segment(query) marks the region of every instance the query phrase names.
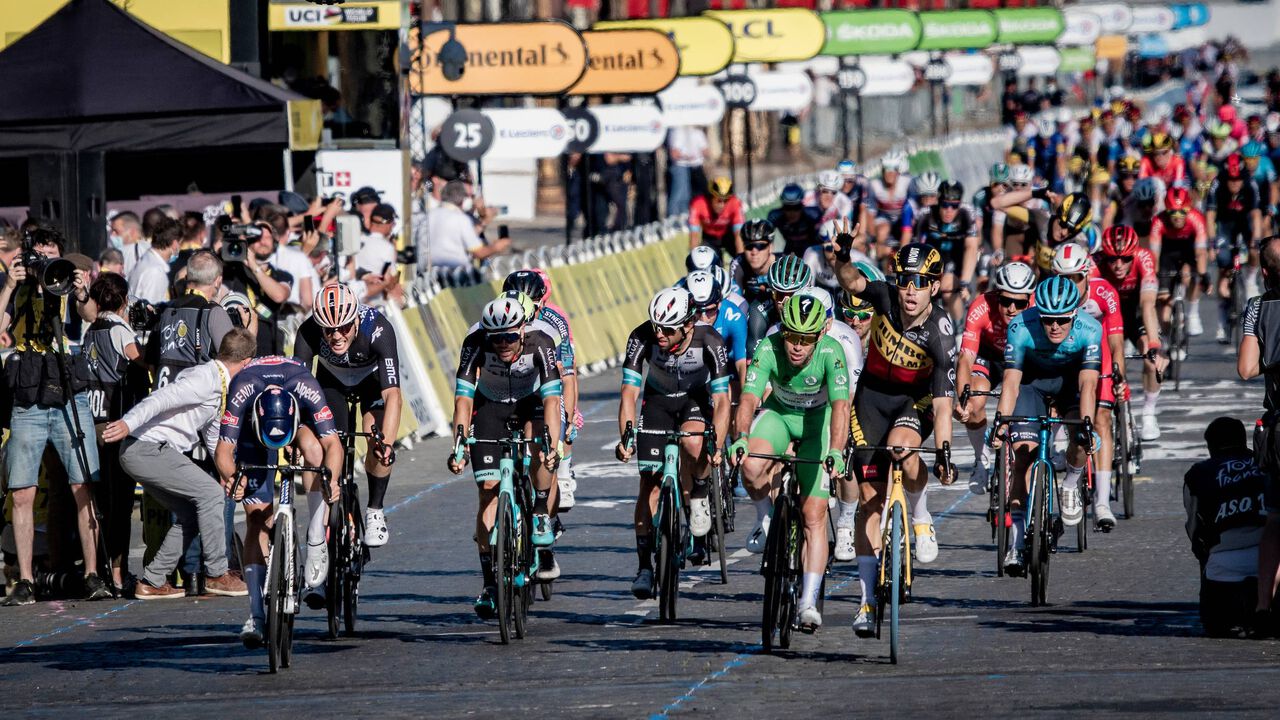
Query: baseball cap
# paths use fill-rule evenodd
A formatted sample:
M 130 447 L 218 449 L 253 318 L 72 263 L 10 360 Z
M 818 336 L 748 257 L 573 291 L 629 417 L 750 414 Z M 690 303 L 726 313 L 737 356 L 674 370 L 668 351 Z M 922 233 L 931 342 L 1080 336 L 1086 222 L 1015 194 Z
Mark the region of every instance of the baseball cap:
M 355 191 L 351 196 L 351 201 L 353 205 L 358 205 L 368 203 L 378 203 L 380 200 L 380 194 L 370 186 L 364 186 Z
M 288 209 L 291 215 L 302 215 L 306 214 L 310 206 L 303 196 L 295 192 L 283 190 L 278 193 L 277 202 Z
M 370 215 L 370 219 L 380 219 L 384 221 L 393 222 L 398 218 L 395 208 L 391 205 L 386 203 L 379 203 L 373 210 Z

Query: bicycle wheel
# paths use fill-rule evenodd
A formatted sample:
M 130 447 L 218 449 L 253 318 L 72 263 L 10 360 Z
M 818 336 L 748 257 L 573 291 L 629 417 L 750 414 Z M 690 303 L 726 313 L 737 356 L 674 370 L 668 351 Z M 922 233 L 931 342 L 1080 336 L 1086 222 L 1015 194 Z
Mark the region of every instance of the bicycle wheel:
M 997 555 L 996 559 L 997 577 L 1003 577 L 1005 573 L 1004 566 L 1004 559 L 1009 547 L 1009 518 L 1007 505 L 1008 481 L 1011 469 L 1006 461 L 1008 455 L 1003 447 L 997 451 L 996 466 L 997 479 L 996 496 L 994 501 L 995 513 L 993 520 L 993 532 L 996 537 Z
M 344 537 L 346 532 L 341 503 L 336 503 L 331 507 L 327 532 L 326 545 L 329 557 L 329 565 L 326 583 L 326 590 L 327 638 L 336 639 L 339 635 L 343 611 L 342 602 L 344 593 L 342 579 L 345 561 L 344 550 Z
M 1048 493 L 1050 489 L 1048 485 L 1047 468 L 1041 463 L 1037 462 L 1032 469 L 1031 491 L 1034 495 L 1032 502 L 1032 526 L 1026 531 L 1030 542 L 1029 563 L 1031 586 L 1031 602 L 1034 607 L 1044 603 L 1044 592 L 1047 585 L 1047 568 L 1052 540 L 1050 522 L 1048 514 Z
M 349 494 L 349 506 L 347 512 L 347 522 L 343 526 L 343 592 L 342 596 L 344 633 L 348 636 L 355 635 L 358 613 L 358 588 L 367 556 L 367 549 L 363 546 L 364 526 L 363 514 L 359 501 L 358 494 L 352 484 Z
M 268 653 L 269 671 L 275 674 L 280 667 L 280 639 L 282 635 L 284 618 L 284 573 L 283 542 L 284 536 L 283 528 L 279 526 L 273 531 L 274 540 L 271 545 L 268 561 L 268 572 L 265 593 L 266 616 L 265 641 Z
M 793 629 L 795 628 L 799 597 L 801 590 L 801 563 L 803 539 L 803 521 L 799 511 L 788 502 L 788 522 L 781 528 L 785 531 L 779 540 L 784 552 L 784 575 L 782 599 L 778 617 L 779 646 L 784 649 L 789 648 Z
M 282 590 L 280 604 L 282 620 L 280 634 L 280 668 L 288 668 L 291 664 L 294 621 L 296 616 L 298 595 L 297 590 L 298 573 L 296 540 L 292 526 L 286 526 L 285 531 L 286 540 L 283 550 L 284 563 L 282 569 Z
M 719 473 L 720 483 L 719 483 L 722 500 L 724 532 L 731 535 L 735 530 L 736 510 L 734 496 L 735 474 L 727 470 L 727 459 L 722 462 L 722 466 Z
M 766 539 L 766 546 L 761 571 L 765 578 L 764 603 L 762 622 L 762 644 L 765 652 L 771 652 L 775 642 L 775 634 L 781 629 L 780 622 L 783 607 L 787 568 L 787 544 L 784 537 L 785 533 L 780 531 L 789 521 L 789 506 L 785 498 L 779 498 L 775 502 L 770 525 L 770 532 Z
M 496 541 L 491 549 L 496 591 L 496 610 L 501 644 L 509 644 L 511 637 L 511 627 L 513 596 L 513 578 L 514 558 L 513 541 L 514 529 L 510 503 L 504 493 L 498 496 L 498 508 Z
M 890 643 L 890 659 L 892 664 L 898 664 L 900 655 L 900 638 L 899 625 L 904 563 L 903 550 L 904 523 L 901 506 L 895 503 L 890 509 L 891 541 L 890 554 L 892 558 L 891 571 L 888 578 L 890 585 L 889 589 Z
M 532 604 L 533 579 L 529 569 L 533 567 L 533 547 L 531 539 L 532 523 L 526 500 L 522 500 L 520 510 L 522 519 L 513 535 L 514 543 L 512 576 L 514 585 L 512 611 L 514 634 L 517 639 L 525 639 L 527 632 L 528 607 Z
M 1232 340 L 1232 346 L 1238 348 L 1243 334 L 1243 317 L 1247 298 L 1245 294 L 1245 285 L 1243 277 L 1245 268 L 1243 265 L 1240 270 L 1236 271 L 1232 279 L 1231 288 L 1232 295 L 1231 300 Z
M 722 584 L 727 584 L 728 580 L 724 517 L 725 513 L 723 505 L 724 496 L 720 489 L 721 485 L 719 469 L 715 468 L 711 481 L 711 489 L 708 497 L 712 518 L 712 529 L 707 538 L 704 538 L 704 542 L 714 542 L 720 566 L 720 578 Z
M 1186 312 L 1182 298 L 1174 299 L 1170 327 L 1170 362 L 1168 375 L 1174 379 L 1174 391 L 1180 391 L 1181 372 L 1183 361 L 1183 357 L 1187 351 Z
M 681 541 L 681 519 L 673 489 L 665 486 L 660 494 L 659 513 L 658 555 L 659 559 L 659 594 L 660 618 L 664 621 L 673 621 L 676 616 L 676 603 L 678 595 L 679 567 L 679 545 Z
M 1115 458 L 1115 480 L 1119 494 L 1123 501 L 1123 507 L 1126 519 L 1133 518 L 1133 450 L 1132 441 L 1134 437 L 1129 400 L 1120 400 L 1116 406 L 1116 414 L 1114 419 L 1116 426 L 1116 440 L 1114 446 Z

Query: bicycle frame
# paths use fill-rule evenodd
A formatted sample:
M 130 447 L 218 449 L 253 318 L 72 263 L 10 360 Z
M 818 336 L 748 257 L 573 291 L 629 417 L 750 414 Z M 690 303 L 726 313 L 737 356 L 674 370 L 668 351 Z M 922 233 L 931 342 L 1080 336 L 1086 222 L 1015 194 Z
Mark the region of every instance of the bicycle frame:
M 997 413 L 994 426 L 997 428 L 1014 423 L 1038 423 L 1036 455 L 1027 469 L 1027 476 L 1034 480 L 1036 466 L 1044 467 L 1047 488 L 1038 488 L 1034 481 L 1028 486 L 1027 497 L 1024 506 L 1024 531 L 1030 532 L 1032 520 L 1031 514 L 1026 509 L 1034 507 L 1039 492 L 1047 493 L 1046 497 L 1047 515 L 1053 518 L 1057 513 L 1056 472 L 1052 463 L 1053 441 L 1052 436 L 1057 426 L 1061 425 L 1078 427 L 1083 426 L 1092 434 L 1092 423 L 1086 418 L 1082 420 L 1070 419 L 1047 416 L 1002 416 Z M 1009 438 L 1004 441 L 1010 445 L 1014 444 Z
M 464 445 L 494 445 L 499 447 L 502 453 L 499 463 L 499 480 L 497 500 L 499 505 L 507 505 L 511 510 L 517 536 L 519 536 L 524 525 L 531 523 L 532 495 L 529 472 L 531 457 L 527 450 L 528 445 L 540 441 L 536 438 L 525 437 L 519 428 L 511 430 L 511 436 L 502 440 L 481 440 L 474 438 L 465 438 Z M 515 586 L 521 588 L 528 584 L 539 568 L 539 554 L 534 551 L 530 565 L 513 579 Z M 498 524 L 496 520 L 489 533 L 489 542 L 491 547 L 497 543 Z M 521 484 L 518 490 L 516 484 L 516 458 L 519 454 Z M 460 444 L 455 451 L 455 457 L 461 460 L 462 447 Z

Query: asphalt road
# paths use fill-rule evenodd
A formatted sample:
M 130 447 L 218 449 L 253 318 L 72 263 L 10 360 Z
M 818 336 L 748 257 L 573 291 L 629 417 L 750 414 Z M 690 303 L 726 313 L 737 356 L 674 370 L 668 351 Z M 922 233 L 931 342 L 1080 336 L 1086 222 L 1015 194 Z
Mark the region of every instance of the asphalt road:
M 390 545 L 377 551 L 362 588 L 360 637 L 324 640 L 322 614 L 304 610 L 297 623 L 294 668 L 267 675 L 265 651 L 245 651 L 234 636 L 248 611 L 243 597 L 167 601 L 48 602 L 0 611 L 0 687 L 9 712 L 29 716 L 168 714 L 234 717 L 263 712 L 333 716 L 489 717 L 532 710 L 543 717 L 652 717 L 754 713 L 765 718 L 836 714 L 969 716 L 1018 710 L 1057 717 L 1086 710 L 1137 715 L 1228 712 L 1274 717 L 1280 683 L 1280 643 L 1201 639 L 1196 616 L 1197 568 L 1183 531 L 1180 482 L 1187 465 L 1202 454 L 1201 431 L 1215 415 L 1232 412 L 1250 421 L 1260 404 L 1261 386 L 1238 383 L 1226 350 L 1201 337 L 1182 393 L 1165 392 L 1161 408 L 1166 435 L 1149 449 L 1137 496 L 1138 515 L 1107 535 L 1093 533 L 1085 555 L 1065 550 L 1053 560 L 1048 607 L 1030 608 L 1027 579 L 996 578 L 983 499 L 934 484 L 929 497 L 942 547 L 937 563 L 919 570 L 914 602 L 904 608 L 903 664 L 889 665 L 887 642 L 856 639 L 848 627 L 856 608 L 856 567 L 837 564 L 828 583 L 825 625 L 815 636 L 796 635 L 791 650 L 771 657 L 760 652 L 758 627 L 763 583 L 756 558 L 741 551 L 751 507 L 741 504 L 728 585 L 721 585 L 714 567 L 688 571 L 683 575 L 679 622 L 660 625 L 655 601 L 637 602 L 628 591 L 635 567 L 631 521 L 635 466 L 612 462 L 618 377 L 612 372 L 585 382 L 583 405 L 589 421 L 577 446 L 578 506 L 568 514 L 558 553 L 564 572 L 552 600 L 534 605 L 528 639 L 501 646 L 495 625 L 477 620 L 470 605 L 481 584 L 472 543 L 473 482 L 444 471 L 447 440 L 430 440 L 401 455 L 389 497 Z

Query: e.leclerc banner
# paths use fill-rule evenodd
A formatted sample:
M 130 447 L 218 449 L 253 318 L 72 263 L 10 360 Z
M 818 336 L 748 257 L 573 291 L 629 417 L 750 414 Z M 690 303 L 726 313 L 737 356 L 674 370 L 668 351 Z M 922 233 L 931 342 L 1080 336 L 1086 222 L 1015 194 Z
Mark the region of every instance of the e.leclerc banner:
M 653 29 L 666 33 L 678 48 L 680 62 L 679 75 L 684 76 L 701 76 L 712 75 L 721 71 L 733 61 L 735 47 L 733 34 L 725 24 L 715 19 L 706 17 L 684 17 L 680 18 L 661 18 L 598 22 L 593 25 L 593 30 L 636 29 Z
M 997 28 L 995 17 L 987 10 L 959 10 L 951 11 L 921 12 L 920 17 L 922 25 L 922 38 L 916 50 L 983 49 L 996 42 Z
M 820 52 L 826 41 L 826 27 L 816 12 L 800 8 L 779 8 L 764 10 L 705 11 L 704 15 L 724 23 L 733 33 L 735 44 L 733 62 L 738 63 L 799 61 L 812 58 Z
M 820 54 L 828 56 L 846 56 L 891 55 L 915 49 L 921 38 L 921 22 L 916 13 L 907 10 L 889 9 L 885 10 L 860 10 L 827 12 L 820 15 L 826 28 L 827 38 Z
M 579 81 L 587 67 L 587 49 L 577 30 L 561 20 L 456 25 L 455 38 L 467 52 L 463 76 L 454 82 L 445 78 L 437 56 L 450 34 L 446 31 L 430 32 L 425 43 L 426 62 L 422 57 L 415 27 L 410 33 L 409 44 L 413 51 L 410 79 L 411 93 L 428 95 L 550 95 L 563 93 Z
M 587 71 L 578 83 L 569 90 L 569 95 L 628 95 L 657 93 L 670 85 L 677 77 L 680 61 L 679 53 L 673 41 L 663 32 L 650 29 L 630 29 L 626 30 L 588 31 L 581 34 L 588 47 L 589 58 Z
M 997 25 L 997 42 L 1001 44 L 1038 45 L 1052 44 L 1061 35 L 1065 27 L 1065 22 L 1062 12 L 1056 8 L 1005 8 L 993 10 Z
M 1093 70 L 1096 64 L 1096 55 L 1093 46 L 1086 47 L 1068 47 L 1060 48 L 1061 60 L 1058 70 L 1060 72 L 1082 72 Z

